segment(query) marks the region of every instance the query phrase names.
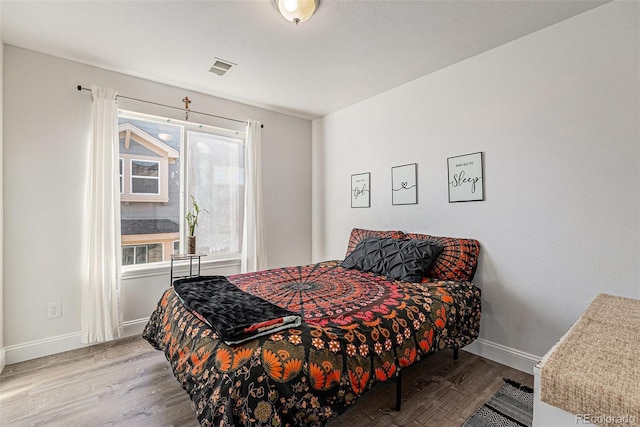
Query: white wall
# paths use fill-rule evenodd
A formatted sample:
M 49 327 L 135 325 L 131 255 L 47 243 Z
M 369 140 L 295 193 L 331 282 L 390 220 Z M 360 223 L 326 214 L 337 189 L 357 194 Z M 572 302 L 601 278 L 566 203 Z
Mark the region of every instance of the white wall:
M 343 258 L 350 228 L 392 229 L 478 239 L 483 246 L 475 282 L 483 291 L 483 314 L 480 339 L 473 350 L 526 371 L 555 343 L 599 292 L 640 298 L 640 129 L 639 2 L 612 2 L 427 76 L 326 117 L 313 122 L 313 260 Z M 447 157 L 480 151 L 485 153 L 486 201 L 448 204 Z M 390 167 L 418 162 L 419 205 L 391 206 Z M 350 174 L 371 171 L 371 209 L 350 209 Z
M 136 78 L 6 45 L 4 52 L 4 157 L 5 236 L 4 274 L 5 324 L 4 337 L 8 363 L 80 346 L 80 258 L 84 168 L 90 122 L 91 94 L 85 91 L 77 92 L 76 85 L 112 87 L 123 95 L 181 107 L 185 95 L 192 100 L 192 110 L 241 119 L 251 118 L 262 121 L 263 183 L 268 260 L 271 267 L 309 263 L 311 256 L 311 122 L 262 109 Z M 122 302 L 126 330 L 130 333 L 139 332 L 165 289 L 169 286 L 168 267 L 160 272 L 147 272 L 135 276 L 127 275 L 122 284 Z M 119 98 L 118 104 L 123 108 L 183 119 L 183 113 Z M 207 274 L 227 274 L 238 272 L 238 263 L 226 263 L 202 271 Z M 47 319 L 47 304 L 53 301 L 62 301 L 62 318 Z M 210 120 L 192 113 L 189 119 L 232 127 L 234 122 Z

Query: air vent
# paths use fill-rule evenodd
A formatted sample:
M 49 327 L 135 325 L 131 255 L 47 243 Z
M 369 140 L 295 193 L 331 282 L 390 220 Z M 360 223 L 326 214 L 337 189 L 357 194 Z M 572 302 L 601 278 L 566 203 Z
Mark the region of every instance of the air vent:
M 222 76 L 228 72 L 235 64 L 225 60 L 215 57 L 216 60 L 212 67 L 211 67 L 209 71 L 216 74 L 220 76 Z

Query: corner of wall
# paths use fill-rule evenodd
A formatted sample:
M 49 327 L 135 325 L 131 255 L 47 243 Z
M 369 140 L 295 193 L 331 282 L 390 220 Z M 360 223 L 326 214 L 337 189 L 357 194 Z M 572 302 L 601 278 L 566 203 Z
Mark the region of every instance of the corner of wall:
M 317 119 L 312 122 L 312 172 L 312 219 L 311 223 L 312 227 L 311 236 L 312 242 L 312 261 L 316 262 L 323 259 L 325 253 L 324 238 L 324 212 L 325 198 L 324 183 L 325 177 L 324 166 L 323 139 L 321 123 L 322 119 Z
M 4 208 L 3 203 L 3 178 L 4 174 L 3 167 L 3 116 L 3 57 L 4 49 L 3 41 L 1 37 L 1 26 L 0 29 L 0 373 L 6 365 L 6 354 L 4 346 L 4 304 L 3 300 L 4 286 L 3 279 L 4 275 L 3 260 L 4 259 L 3 250 L 4 233 L 3 224 L 3 212 Z M 1 2 L 0 4 L 0 24 L 1 22 Z
M 0 349 L 0 373 L 1 373 L 6 365 L 6 352 L 4 347 L 3 347 L 1 348 Z

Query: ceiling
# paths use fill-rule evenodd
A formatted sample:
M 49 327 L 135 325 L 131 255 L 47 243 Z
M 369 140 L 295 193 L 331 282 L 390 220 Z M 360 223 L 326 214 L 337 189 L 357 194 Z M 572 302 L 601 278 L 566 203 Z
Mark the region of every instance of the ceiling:
M 376 0 L 322 0 L 319 9 L 309 21 L 296 26 L 280 17 L 271 0 L 145 1 L 60 1 L 1 1 L 2 33 L 4 43 L 140 77 L 309 119 L 327 115 L 415 79 L 499 46 L 600 5 L 607 1 L 575 0 L 499 0 L 495 1 L 473 0 L 388 1 Z M 208 71 L 217 57 L 238 64 L 222 77 Z

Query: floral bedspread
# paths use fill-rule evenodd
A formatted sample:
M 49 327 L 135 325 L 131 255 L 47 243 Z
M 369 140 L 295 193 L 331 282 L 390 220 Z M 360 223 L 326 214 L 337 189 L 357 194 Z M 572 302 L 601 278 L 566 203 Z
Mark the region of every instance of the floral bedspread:
M 343 268 L 340 261 L 328 261 L 322 263 L 230 276 L 229 281 L 245 291 L 261 297 L 301 315 L 303 319 L 301 326 L 272 334 L 235 346 L 228 346 L 205 324 L 184 307 L 171 288 L 165 292 L 144 331 L 143 337 L 166 355 L 176 377 L 191 399 L 201 425 L 319 426 L 342 413 L 376 383 L 393 378 L 399 370 L 440 349 L 462 347 L 474 341 L 478 335 L 481 315 L 480 290 L 468 282 L 426 280 L 420 284 L 390 281 L 381 276 Z

